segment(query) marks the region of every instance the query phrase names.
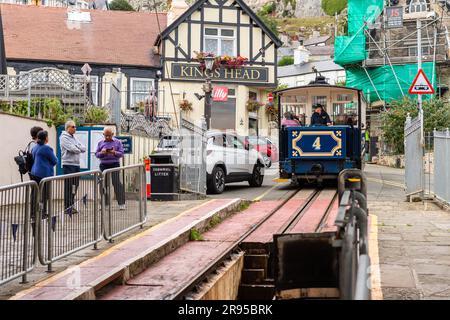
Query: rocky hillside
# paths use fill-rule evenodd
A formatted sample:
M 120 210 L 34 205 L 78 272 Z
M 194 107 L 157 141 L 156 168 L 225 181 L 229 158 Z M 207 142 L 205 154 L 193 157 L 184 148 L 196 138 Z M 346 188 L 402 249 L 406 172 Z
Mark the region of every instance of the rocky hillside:
M 321 7 L 321 0 L 275 0 L 277 4 L 277 13 L 285 16 L 302 18 L 303 17 L 315 17 L 324 15 L 323 11 Z M 269 3 L 274 2 L 274 0 L 248 0 L 247 3 L 251 7 L 256 11 L 260 10 L 265 4 Z
M 321 8 L 321 0 L 246 0 L 246 2 L 253 10 L 258 11 L 265 5 L 269 3 L 275 2 L 277 15 L 280 17 L 296 17 L 300 18 L 305 17 L 316 17 L 324 15 L 323 10 Z M 153 0 L 128 0 L 131 5 L 138 11 L 153 11 L 154 9 Z M 158 10 L 162 11 L 166 11 L 172 0 L 155 0 Z M 197 0 L 185 0 L 189 4 L 191 4 Z

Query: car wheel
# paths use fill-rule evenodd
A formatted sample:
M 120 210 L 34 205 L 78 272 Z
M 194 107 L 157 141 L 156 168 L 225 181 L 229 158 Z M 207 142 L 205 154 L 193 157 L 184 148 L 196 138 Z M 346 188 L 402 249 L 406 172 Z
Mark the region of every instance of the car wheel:
M 208 182 L 208 191 L 211 193 L 216 194 L 222 194 L 225 188 L 225 173 L 222 167 L 215 167 L 212 173 Z
M 254 167 L 252 175 L 249 181 L 249 185 L 252 187 L 259 187 L 262 185 L 264 178 L 264 176 L 262 172 L 262 165 L 259 164 L 259 163 L 254 166 Z

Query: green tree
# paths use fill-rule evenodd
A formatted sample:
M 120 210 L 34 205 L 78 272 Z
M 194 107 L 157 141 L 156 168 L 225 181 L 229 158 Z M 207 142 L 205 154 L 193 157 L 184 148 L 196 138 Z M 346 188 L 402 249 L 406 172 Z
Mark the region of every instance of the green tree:
M 334 16 L 336 12 L 337 13 L 339 14 L 347 5 L 347 0 L 322 0 L 321 5 L 322 9 L 327 15 Z
M 294 57 L 290 56 L 285 56 L 283 57 L 282 57 L 278 63 L 278 66 L 284 66 L 293 65 L 294 63 Z
M 109 4 L 110 10 L 127 11 L 135 11 L 133 7 L 129 4 L 127 0 L 114 0 Z
M 392 147 L 394 152 L 400 154 L 404 154 L 404 127 L 407 115 L 409 112 L 412 118 L 417 117 L 418 114 L 417 101 L 405 96 L 404 100 L 392 101 L 389 108 L 386 112 L 382 113 L 382 123 L 383 137 L 384 141 Z M 435 129 L 438 130 L 442 130 L 450 126 L 450 104 L 440 99 L 432 99 L 434 100 L 425 101 L 423 105 L 424 115 L 424 132 L 431 132 Z
M 270 3 L 266 3 L 258 12 L 258 14 L 264 15 L 268 15 L 274 13 L 276 9 L 276 5 L 275 2 L 268 2 Z

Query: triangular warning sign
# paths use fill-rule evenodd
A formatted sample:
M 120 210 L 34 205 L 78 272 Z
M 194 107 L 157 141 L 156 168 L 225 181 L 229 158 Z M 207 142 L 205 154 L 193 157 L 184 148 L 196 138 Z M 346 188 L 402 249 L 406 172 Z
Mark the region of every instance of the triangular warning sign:
M 409 90 L 409 94 L 434 94 L 435 92 L 433 87 L 422 69 L 420 69 L 413 82 Z

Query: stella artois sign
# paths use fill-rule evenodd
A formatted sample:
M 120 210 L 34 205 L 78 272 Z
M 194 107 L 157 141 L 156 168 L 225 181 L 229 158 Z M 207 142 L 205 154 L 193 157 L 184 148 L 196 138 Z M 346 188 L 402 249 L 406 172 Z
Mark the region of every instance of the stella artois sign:
M 220 86 L 216 86 L 218 87 L 214 87 L 213 92 L 213 101 L 216 102 L 227 102 L 228 100 L 228 87 Z

